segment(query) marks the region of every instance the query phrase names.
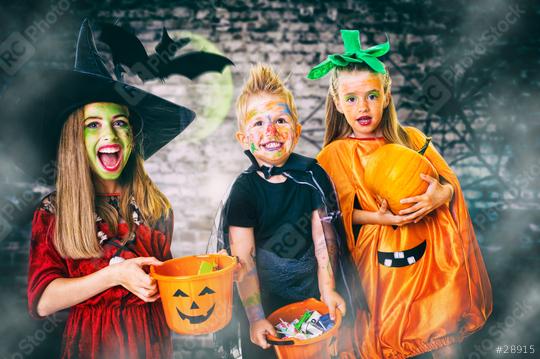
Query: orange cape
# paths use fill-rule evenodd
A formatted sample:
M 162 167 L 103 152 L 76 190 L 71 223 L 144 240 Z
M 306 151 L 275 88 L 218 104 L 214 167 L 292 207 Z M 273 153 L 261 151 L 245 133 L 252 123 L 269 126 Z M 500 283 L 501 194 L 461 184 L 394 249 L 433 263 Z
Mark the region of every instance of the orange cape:
M 368 316 L 360 315 L 355 325 L 354 339 L 359 346 L 363 358 L 406 358 L 462 341 L 464 337 L 482 327 L 492 310 L 491 286 L 475 236 L 472 224 L 458 179 L 439 153 L 430 145 L 425 155 L 440 175 L 453 185 L 454 196 L 451 202 L 437 209 L 417 224 L 411 224 L 395 229 L 391 226 L 373 225 L 363 225 L 355 239 L 352 228 L 352 215 L 355 195 L 363 210 L 378 211 L 378 206 L 374 196 L 365 188 L 363 178 L 367 155 L 386 143 L 383 138 L 367 139 L 346 138 L 334 141 L 323 149 L 318 156 L 318 161 L 332 179 L 337 190 L 347 236 L 347 243 L 362 282 L 370 312 Z M 397 257 L 412 263 L 401 267 L 386 266 L 378 261 L 380 252 L 395 252 Z M 406 128 L 414 147 L 421 148 L 425 141 L 425 136 L 416 128 Z M 422 247 L 424 242 L 425 250 L 421 256 L 407 260 L 408 250 Z

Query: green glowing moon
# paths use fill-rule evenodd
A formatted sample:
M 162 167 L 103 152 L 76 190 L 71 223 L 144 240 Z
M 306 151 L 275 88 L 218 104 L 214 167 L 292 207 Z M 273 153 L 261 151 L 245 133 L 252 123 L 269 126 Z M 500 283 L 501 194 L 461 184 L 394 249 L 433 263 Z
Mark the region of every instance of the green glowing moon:
M 184 141 L 197 142 L 205 138 L 216 130 L 222 123 L 229 112 L 233 97 L 233 86 L 232 73 L 229 65 L 220 73 L 214 72 L 206 73 L 190 82 L 184 82 L 187 92 L 187 98 L 182 95 L 181 104 L 188 106 L 196 112 L 197 117 L 193 124 L 191 124 L 185 132 Z M 202 51 L 224 55 L 212 42 L 200 35 L 189 32 L 181 31 L 170 31 L 171 36 L 175 39 L 186 37 L 190 38 L 191 42 L 184 48 L 180 50 L 176 55 L 179 56 L 186 51 Z

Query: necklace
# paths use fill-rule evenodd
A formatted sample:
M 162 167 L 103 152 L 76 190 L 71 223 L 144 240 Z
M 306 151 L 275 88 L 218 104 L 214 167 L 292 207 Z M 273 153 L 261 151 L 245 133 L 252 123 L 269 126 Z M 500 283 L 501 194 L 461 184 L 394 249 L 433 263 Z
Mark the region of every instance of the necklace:
M 131 233 L 128 241 L 124 244 L 120 244 L 113 241 L 109 241 L 109 237 L 102 231 L 98 229 L 97 235 L 100 245 L 104 245 L 108 241 L 108 243 L 118 248 L 114 255 L 113 255 L 109 261 L 109 265 L 120 263 L 126 260 L 122 256 L 121 258 L 120 253 L 125 250 L 128 250 L 136 254 L 136 252 L 127 246 L 135 241 L 135 234 L 136 230 Z M 143 223 L 141 219 L 143 218 L 137 205 L 133 197 L 131 197 L 130 202 L 130 206 L 132 209 L 132 215 L 133 223 L 138 227 L 142 223 Z M 109 202 L 118 209 L 118 200 L 111 195 Z M 96 226 L 103 223 L 103 219 L 96 215 Z

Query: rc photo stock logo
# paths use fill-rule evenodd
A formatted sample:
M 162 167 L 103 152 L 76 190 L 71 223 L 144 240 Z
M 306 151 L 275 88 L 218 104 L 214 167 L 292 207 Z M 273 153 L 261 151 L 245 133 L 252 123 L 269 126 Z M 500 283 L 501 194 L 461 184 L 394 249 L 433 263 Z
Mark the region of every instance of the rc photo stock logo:
M 430 113 L 436 113 L 452 98 L 452 92 L 446 81 L 440 77 L 434 74 L 431 74 L 425 78 L 421 85 L 421 89 L 422 91 L 418 99 L 422 107 L 423 108 Z
M 49 5 L 48 11 L 25 28 L 23 32 L 17 31 L 10 34 L 0 45 L 0 69 L 9 76 L 14 76 L 30 59 L 35 54 L 36 50 L 34 44 L 40 43 L 40 38 L 65 14 L 71 9 L 71 3 L 76 0 L 60 0 Z
M 14 32 L 3 41 L 0 46 L 0 67 L 8 76 L 14 76 L 34 54 L 36 50 L 34 46 L 19 32 Z
M 278 229 L 274 234 L 263 246 L 264 249 L 276 253 L 278 256 L 288 258 L 295 258 L 305 247 L 306 241 L 303 235 L 290 223 L 286 223 L 278 228 Z

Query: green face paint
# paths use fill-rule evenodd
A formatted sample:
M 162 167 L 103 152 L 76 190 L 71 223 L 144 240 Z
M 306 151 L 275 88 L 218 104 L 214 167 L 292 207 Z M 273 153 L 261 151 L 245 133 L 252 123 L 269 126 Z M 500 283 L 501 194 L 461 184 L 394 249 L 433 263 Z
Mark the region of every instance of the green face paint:
M 133 138 L 131 126 L 129 122 L 129 110 L 124 106 L 113 103 L 101 103 L 92 103 L 84 106 L 84 142 L 90 165 L 94 173 L 102 179 L 107 180 L 115 180 L 119 178 L 130 156 L 133 145 Z

